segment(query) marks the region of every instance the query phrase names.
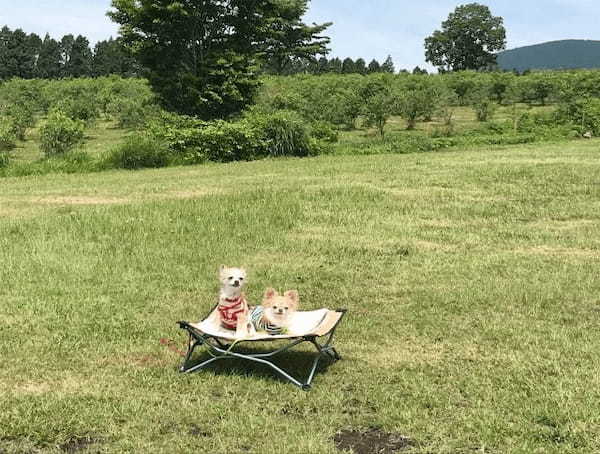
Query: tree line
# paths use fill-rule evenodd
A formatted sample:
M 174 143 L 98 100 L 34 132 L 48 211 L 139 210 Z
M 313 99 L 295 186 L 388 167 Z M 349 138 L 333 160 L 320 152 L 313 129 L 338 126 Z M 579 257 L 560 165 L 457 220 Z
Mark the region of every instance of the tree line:
M 384 62 L 380 63 L 377 59 L 372 59 L 368 65 L 365 59 L 361 58 L 354 60 L 350 57 L 343 59 L 337 57 L 329 58 L 325 55 L 318 57 L 299 59 L 295 59 L 289 58 L 283 67 L 277 65 L 270 61 L 266 62 L 263 67 L 265 73 L 272 75 L 315 74 L 314 75 L 333 73 L 336 74 L 359 74 L 388 73 L 395 73 L 395 66 L 391 56 L 388 56 Z
M 75 36 L 71 34 L 65 35 L 58 41 L 46 34 L 43 39 L 35 33 L 29 34 L 20 29 L 12 30 L 5 25 L 0 31 L 0 80 L 14 78 L 31 79 L 35 78 L 48 79 L 90 77 L 96 77 L 115 74 L 127 77 L 138 75 L 139 67 L 135 61 L 125 50 L 120 39 L 110 39 L 98 42 L 92 49 L 89 40 L 81 35 Z

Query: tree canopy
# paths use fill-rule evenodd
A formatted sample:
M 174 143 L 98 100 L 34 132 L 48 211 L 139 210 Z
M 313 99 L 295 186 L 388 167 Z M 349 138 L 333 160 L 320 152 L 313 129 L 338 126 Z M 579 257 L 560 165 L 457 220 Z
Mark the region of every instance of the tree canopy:
M 300 20 L 307 8 L 308 0 L 189 0 L 185 1 L 159 0 L 142 2 L 134 0 L 113 0 L 109 17 L 119 24 L 123 40 L 136 55 L 155 91 L 167 109 L 186 114 L 195 115 L 205 119 L 224 118 L 239 112 L 252 101 L 258 87 L 259 64 L 266 56 L 278 61 L 280 66 L 290 57 L 305 58 L 323 50 L 328 38 L 316 36 L 329 25 L 306 27 Z
M 442 71 L 477 70 L 495 65 L 496 61 L 495 52 L 505 49 L 506 45 L 506 31 L 503 25 L 503 17 L 493 16 L 487 6 L 476 3 L 470 3 L 457 7 L 442 24 L 442 30 L 437 30 L 425 40 L 426 60 Z

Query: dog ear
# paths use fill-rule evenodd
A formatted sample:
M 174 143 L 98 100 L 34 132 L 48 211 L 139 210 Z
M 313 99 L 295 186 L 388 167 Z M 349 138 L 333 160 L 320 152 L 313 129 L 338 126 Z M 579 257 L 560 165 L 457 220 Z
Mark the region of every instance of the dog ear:
M 222 274 L 227 267 L 224 265 L 222 264 L 219 266 L 218 275 L 220 278 L 222 275 Z
M 267 300 L 271 299 L 278 295 L 278 293 L 275 289 L 271 288 L 268 288 L 265 293 L 264 295 L 264 299 Z
M 298 291 L 294 290 L 290 290 L 286 292 L 285 292 L 284 296 L 290 300 L 294 305 L 298 306 L 299 302 L 299 295 Z

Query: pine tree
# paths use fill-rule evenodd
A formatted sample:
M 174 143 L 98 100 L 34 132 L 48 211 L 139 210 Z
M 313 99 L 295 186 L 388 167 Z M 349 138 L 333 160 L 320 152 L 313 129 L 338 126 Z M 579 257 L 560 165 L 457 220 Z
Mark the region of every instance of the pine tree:
M 373 59 L 369 64 L 367 69 L 369 73 L 376 73 L 381 72 L 381 66 L 377 60 L 375 59 Z
M 68 34 L 63 37 L 60 42 L 61 60 L 61 77 L 70 77 L 70 63 L 73 45 L 75 39 L 72 34 Z
M 381 71 L 387 73 L 395 73 L 395 69 L 393 61 L 391 56 L 389 54 L 385 61 L 381 66 Z
M 49 36 L 47 33 L 41 45 L 36 67 L 36 77 L 46 79 L 55 79 L 60 77 L 62 69 L 61 60 L 62 60 L 60 44 Z
M 88 39 L 80 35 L 73 41 L 69 62 L 67 69 L 70 76 L 77 78 L 90 76 L 92 72 L 92 51 L 91 51 Z
M 355 72 L 363 75 L 367 73 L 367 69 L 365 60 L 361 58 L 360 58 L 355 61 Z
M 350 74 L 355 72 L 355 66 L 354 62 L 351 58 L 347 57 L 349 58 L 344 59 L 342 64 L 342 68 L 341 72 L 344 74 Z
M 328 72 L 329 68 L 329 62 L 326 56 L 322 56 L 318 61 L 317 69 L 317 73 L 319 74 L 323 74 Z
M 329 62 L 329 72 L 336 73 L 341 73 L 342 71 L 342 61 L 338 58 L 337 57 L 332 59 Z

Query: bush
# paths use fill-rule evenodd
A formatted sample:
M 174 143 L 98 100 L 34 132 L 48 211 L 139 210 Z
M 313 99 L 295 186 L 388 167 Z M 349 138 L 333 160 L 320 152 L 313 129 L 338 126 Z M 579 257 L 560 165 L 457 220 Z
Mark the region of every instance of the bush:
M 0 169 L 7 168 L 10 162 L 10 157 L 8 153 L 6 152 L 0 152 Z
M 600 99 L 595 98 L 583 99 L 579 98 L 568 102 L 561 103 L 556 113 L 555 118 L 559 123 L 572 125 L 573 129 L 577 130 L 580 135 L 590 132 L 595 136 L 600 136 Z
M 164 143 L 174 158 L 185 164 L 194 164 L 209 161 L 226 162 L 252 159 L 267 155 L 266 144 L 259 136 L 255 127 L 244 122 L 233 123 L 222 121 L 206 122 L 190 117 L 176 115 L 162 112 L 162 115 L 152 121 L 146 130 L 147 134 L 154 139 Z
M 405 153 L 426 152 L 436 150 L 435 142 L 431 139 L 425 136 L 414 134 L 405 134 L 400 136 L 396 136 L 390 144 L 390 152 L 395 153 Z
M 60 111 L 73 120 L 80 120 L 88 124 L 92 124 L 100 115 L 100 110 L 94 97 L 88 94 L 89 95 L 84 95 L 78 98 L 66 98 L 60 101 L 54 106 L 54 110 Z
M 167 145 L 146 135 L 137 134 L 127 138 L 125 142 L 110 152 L 105 162 L 106 167 L 129 169 L 152 168 L 167 167 L 171 161 L 169 151 Z
M 35 125 L 35 118 L 34 109 L 28 104 L 11 104 L 4 109 L 5 114 L 12 122 L 13 132 L 18 140 L 25 140 L 26 130 Z
M 83 121 L 79 120 L 74 120 L 70 118 L 65 114 L 59 111 L 56 111 L 50 114 L 46 122 L 42 127 L 40 131 L 40 148 L 47 156 L 65 153 L 70 150 L 83 141 L 84 137 L 84 132 L 85 126 Z
M 0 117 L 0 151 L 13 149 L 16 145 L 17 138 L 15 132 L 14 124 L 12 119 L 8 117 Z
M 110 113 L 117 121 L 119 128 L 134 128 L 144 125 L 149 117 L 156 111 L 156 107 L 148 104 L 146 104 L 138 99 L 116 98 L 109 104 L 107 108 Z
M 311 124 L 311 134 L 315 139 L 323 141 L 329 143 L 337 143 L 339 139 L 339 135 L 338 131 L 334 129 L 331 123 L 324 121 L 317 121 Z
M 271 156 L 307 156 L 312 154 L 309 128 L 299 114 L 289 111 L 280 111 L 270 114 L 254 114 L 246 117 L 245 122 L 253 128 L 264 142 L 266 146 L 266 155 Z

